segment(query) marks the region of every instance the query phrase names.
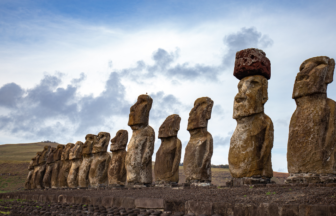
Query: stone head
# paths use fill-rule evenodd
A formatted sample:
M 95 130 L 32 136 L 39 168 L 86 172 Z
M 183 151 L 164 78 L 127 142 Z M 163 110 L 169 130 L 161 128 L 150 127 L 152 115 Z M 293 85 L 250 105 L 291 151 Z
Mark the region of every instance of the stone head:
M 191 110 L 189 114 L 188 124 L 187 129 L 188 131 L 191 130 L 198 128 L 203 128 L 207 127 L 208 120 L 211 118 L 211 114 L 213 105 L 214 104 L 212 99 L 208 97 L 201 97 L 203 98 L 199 98 L 194 102 L 194 106 Z
M 325 56 L 317 56 L 319 57 L 314 57 L 306 60 L 301 64 L 300 68 L 300 72 L 297 74 L 294 86 L 293 95 L 293 99 L 313 94 L 320 93 L 326 94 L 327 89 L 327 85 L 333 81 L 333 77 L 335 65 L 335 60 Z
M 97 135 L 91 134 L 87 134 L 85 138 L 85 143 L 84 141 L 82 153 L 84 155 L 88 155 L 92 154 L 92 150 L 94 145 L 98 142 L 97 137 Z
M 42 154 L 42 152 L 37 152 L 35 157 L 31 159 L 33 160 L 33 166 L 37 166 L 38 164 L 39 159 Z
M 74 159 L 78 159 L 82 158 L 83 143 L 81 141 L 77 141 L 75 145 L 70 149 L 69 158 L 70 160 Z
M 254 75 L 252 76 L 248 76 L 239 81 L 238 87 L 238 91 L 239 91 L 235 97 L 234 102 L 233 119 L 237 119 L 255 114 L 260 113 L 264 111 L 264 105 L 268 99 L 268 82 L 266 78 L 260 75 Z
M 61 160 L 65 161 L 63 160 L 69 160 L 69 155 L 71 148 L 73 148 L 75 145 L 73 143 L 70 143 L 66 144 L 66 145 L 62 152 L 61 159 Z
M 128 131 L 126 130 L 120 130 L 115 134 L 117 135 L 113 138 L 111 140 L 110 150 L 111 152 L 119 150 L 125 150 L 128 140 Z
M 33 170 L 34 168 L 34 159 L 33 157 L 29 164 L 28 169 L 29 170 Z
M 59 144 L 58 146 L 57 144 L 56 152 L 54 154 L 54 160 L 55 162 L 61 160 L 61 156 L 64 149 L 64 145 Z
M 41 164 L 45 163 L 47 160 L 47 158 L 51 149 L 51 146 L 44 146 L 44 148 L 40 157 L 39 156 L 39 160 L 38 163 Z
M 92 153 L 105 152 L 107 152 L 107 150 L 110 140 L 110 133 L 104 132 L 99 132 L 98 137 L 97 135 L 97 140 L 98 142 L 93 145 L 93 148 Z
M 147 126 L 149 121 L 149 113 L 152 106 L 153 99 L 148 95 L 140 95 L 137 100 L 137 101 L 130 109 L 130 111 L 128 125 L 132 127 L 132 126 L 136 126 L 140 125 Z
M 51 148 L 47 157 L 47 163 L 53 163 L 54 161 L 54 155 L 56 151 L 56 148 L 52 147 Z
M 175 114 L 168 116 L 160 127 L 159 129 L 159 133 L 158 138 L 163 138 L 177 136 L 178 132 L 180 128 L 180 123 L 181 119 L 179 115 Z

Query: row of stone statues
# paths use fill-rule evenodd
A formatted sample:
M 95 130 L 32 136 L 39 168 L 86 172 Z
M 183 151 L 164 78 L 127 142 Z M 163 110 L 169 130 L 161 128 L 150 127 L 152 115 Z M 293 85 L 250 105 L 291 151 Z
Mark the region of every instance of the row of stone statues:
M 25 185 L 25 189 L 58 188 L 94 188 L 110 186 L 122 186 L 126 184 L 131 185 L 152 185 L 152 157 L 154 149 L 155 133 L 152 127 L 148 125 L 149 115 L 152 104 L 152 98 L 147 95 L 140 95 L 136 103 L 131 107 L 128 125 L 134 130 L 126 152 L 126 147 L 128 140 L 128 132 L 120 129 L 111 141 L 110 149 L 112 153 L 112 158 L 107 152 L 110 138 L 110 134 L 106 132 L 101 132 L 97 135 L 91 134 L 86 135 L 84 144 L 80 140 L 76 144 L 58 145 L 56 149 L 46 145 L 42 152 L 38 152 L 29 165 L 29 173 Z M 207 130 L 207 122 L 210 118 L 213 105 L 213 101 L 207 97 L 196 99 L 194 106 L 189 115 L 188 130 L 191 135 L 190 141 L 187 146 L 184 161 L 184 169 L 187 182 L 211 182 L 211 160 L 213 148 L 213 142 L 211 134 Z M 154 168 L 155 184 L 164 184 L 179 183 L 179 167 L 181 156 L 181 142 L 177 137 L 181 119 L 179 115 L 174 114 L 167 117 L 159 129 L 159 137 L 162 143 L 156 155 L 156 162 Z
M 137 101 L 130 109 L 128 124 L 133 131 L 129 144 L 127 130 L 119 130 L 111 142 L 112 159 L 107 151 L 111 134 L 102 131 L 98 135 L 88 134 L 85 138 L 85 144 L 79 141 L 75 144 L 69 143 L 65 146 L 59 144 L 56 149 L 47 146 L 32 159 L 26 183 L 26 189 L 41 188 L 81 188 L 107 186 L 138 185 L 147 185 L 152 184 L 152 160 L 155 138 L 155 133 L 152 127 L 148 125 L 149 115 L 153 100 L 149 95 L 140 95 Z M 336 134 L 335 130 L 336 118 L 335 111 L 336 107 L 335 102 L 326 96 L 327 85 L 332 82 L 335 63 L 334 59 L 323 56 L 308 59 L 302 63 L 294 85 L 293 97 L 296 102 L 297 108 L 290 121 L 287 159 L 290 176 L 286 182 L 336 182 Z M 264 105 L 268 99 L 268 81 L 271 76 L 271 63 L 262 50 L 251 48 L 237 52 L 235 61 L 234 76 L 240 80 L 238 84 L 238 94 L 234 97 L 233 117 L 237 122 L 236 128 L 231 138 L 229 153 L 229 165 L 234 184 L 246 184 L 269 183 L 273 175 L 271 159 L 271 151 L 273 147 L 274 131 L 272 120 L 264 112 Z M 184 164 L 184 171 L 187 183 L 211 183 L 211 159 L 213 152 L 213 138 L 207 130 L 207 124 L 211 116 L 213 101 L 208 97 L 197 98 L 189 115 L 187 130 L 190 134 L 190 139 L 185 149 Z M 156 156 L 156 161 L 154 167 L 155 184 L 170 184 L 179 182 L 179 165 L 181 157 L 181 142 L 177 137 L 181 120 L 180 116 L 174 114 L 167 117 L 159 129 L 158 137 L 162 141 Z

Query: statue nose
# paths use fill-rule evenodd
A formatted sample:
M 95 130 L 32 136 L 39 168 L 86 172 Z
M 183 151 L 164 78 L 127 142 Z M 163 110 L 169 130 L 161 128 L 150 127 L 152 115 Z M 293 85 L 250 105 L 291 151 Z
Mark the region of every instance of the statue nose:
M 235 102 L 240 103 L 246 100 L 246 96 L 245 96 L 241 94 L 237 94 L 235 98 Z

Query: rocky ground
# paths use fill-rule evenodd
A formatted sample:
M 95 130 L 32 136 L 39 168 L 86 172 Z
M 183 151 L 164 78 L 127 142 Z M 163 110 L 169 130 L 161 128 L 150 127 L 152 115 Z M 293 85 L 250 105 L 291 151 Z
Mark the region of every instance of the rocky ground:
M 288 214 L 291 215 L 299 215 L 299 208 L 303 207 L 320 206 L 336 213 L 336 184 L 332 184 L 322 185 L 318 184 L 302 185 L 281 185 L 271 184 L 266 186 L 259 185 L 238 187 L 221 187 L 217 186 L 207 187 L 180 187 L 179 189 L 154 187 L 144 188 L 105 189 L 95 190 L 87 190 L 83 189 L 67 190 L 38 190 L 10 193 L 1 195 L 0 206 L 0 213 L 4 214 L 19 215 L 93 215 L 110 216 L 114 215 L 119 216 L 127 215 L 134 216 L 167 216 L 171 215 L 180 216 L 195 208 L 202 203 L 210 206 L 210 213 L 205 215 L 210 215 L 224 208 L 223 206 L 232 206 L 233 211 L 238 211 L 242 209 L 259 209 L 263 204 L 272 205 L 277 208 L 282 209 L 289 206 L 296 214 Z M 161 209 L 136 209 L 136 200 L 164 200 L 166 206 Z M 108 206 L 103 204 L 104 198 L 118 200 L 118 206 Z M 79 200 L 91 200 L 86 203 L 77 203 L 76 199 Z M 127 199 L 126 207 L 121 203 Z M 41 202 L 43 196 L 48 198 Z M 187 204 L 191 205 L 188 211 Z M 23 201 L 22 197 L 28 197 Z M 191 201 L 197 204 L 188 203 Z M 315 215 L 313 214 L 302 214 L 305 215 Z M 225 212 L 229 212 L 226 208 Z M 20 199 L 14 197 L 21 197 Z M 200 211 L 196 209 L 195 212 Z

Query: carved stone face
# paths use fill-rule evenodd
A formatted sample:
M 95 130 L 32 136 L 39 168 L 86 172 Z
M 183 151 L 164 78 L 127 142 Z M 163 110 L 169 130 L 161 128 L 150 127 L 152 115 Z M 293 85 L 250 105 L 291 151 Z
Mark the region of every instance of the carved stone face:
M 39 159 L 42 154 L 42 152 L 37 152 L 35 157 L 31 159 L 33 160 L 33 166 L 37 166 L 38 164 Z
M 41 157 L 40 155 L 38 163 L 41 164 L 46 162 L 47 161 L 47 157 L 49 154 L 49 152 L 51 148 L 51 146 L 44 146 L 44 150 L 42 152 Z
M 213 101 L 208 97 L 201 97 L 203 98 L 199 98 L 195 101 L 194 106 L 190 112 L 189 115 L 187 130 L 192 130 L 198 128 L 202 128 L 207 127 L 207 123 L 210 118 L 211 118 L 211 114 L 213 105 Z
M 119 130 L 116 134 L 116 136 L 112 139 L 111 140 L 110 151 L 125 150 L 128 140 L 128 131 L 126 130 Z
M 61 160 L 61 156 L 64 149 L 64 145 L 57 145 L 57 148 L 55 153 L 54 154 L 54 160 L 55 162 Z
M 97 137 L 97 139 L 98 143 L 95 143 L 93 146 L 93 148 L 92 153 L 105 152 L 107 152 L 107 149 L 109 144 L 110 138 L 110 134 L 106 132 L 100 132 Z
M 97 135 L 91 134 L 87 134 L 85 138 L 86 141 L 84 142 L 83 147 L 82 153 L 83 155 L 87 155 L 92 154 L 92 151 L 94 144 L 98 142 L 97 137 Z
M 130 108 L 129 120 L 128 125 L 131 126 L 138 125 L 142 125 L 147 126 L 148 124 L 149 118 L 149 114 L 152 104 L 153 100 L 152 99 L 149 95 L 140 95 L 138 98 L 137 102 Z
M 54 161 L 54 155 L 56 151 L 56 149 L 57 148 L 51 147 L 51 149 L 48 155 L 47 159 L 47 163 L 53 163 Z
M 238 87 L 239 92 L 235 97 L 234 101 L 234 105 L 233 118 L 236 119 L 243 117 L 249 116 L 254 114 L 259 113 L 264 111 L 264 105 L 268 99 L 268 91 L 267 93 L 268 86 L 268 82 L 266 78 L 260 75 L 249 76 L 244 78 L 239 82 Z
M 70 149 L 74 147 L 75 145 L 73 143 L 70 143 L 66 144 L 66 145 L 63 151 L 61 156 L 61 160 L 69 160 L 69 157 Z
M 163 138 L 168 137 L 177 136 L 178 132 L 180 128 L 180 123 L 181 119 L 179 115 L 175 114 L 168 116 L 160 127 L 159 129 L 159 133 L 158 138 Z
M 327 85 L 333 81 L 333 76 L 335 65 L 335 61 L 325 56 L 320 56 L 318 57 L 314 57 L 306 60 L 301 64 L 300 68 L 300 72 L 297 74 L 294 86 L 293 95 L 293 99 L 317 93 L 326 93 L 327 89 Z
M 83 143 L 81 141 L 77 141 L 74 147 L 70 149 L 69 158 L 70 160 L 74 159 L 78 159 L 82 158 Z

